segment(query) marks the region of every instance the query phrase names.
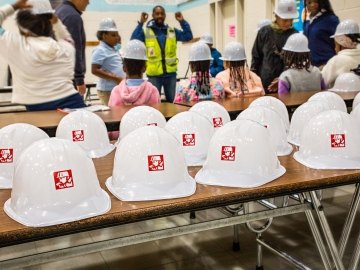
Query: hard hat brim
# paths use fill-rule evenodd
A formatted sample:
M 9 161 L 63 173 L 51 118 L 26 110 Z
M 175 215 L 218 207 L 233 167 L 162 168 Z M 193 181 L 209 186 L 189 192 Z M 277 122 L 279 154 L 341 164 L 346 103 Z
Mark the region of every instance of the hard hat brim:
M 300 146 L 300 140 L 299 136 L 298 138 L 295 138 L 289 135 L 287 138 L 287 141 L 291 144 L 298 147 Z
M 0 176 L 0 189 L 11 189 L 12 187 L 12 179 L 10 179 Z
M 112 144 L 108 144 L 108 145 L 101 149 L 99 149 L 91 150 L 87 151 L 87 155 L 91 158 L 100 158 L 105 156 L 112 152 L 116 147 L 116 146 Z
M 341 157 L 325 156 L 321 156 L 304 158 L 301 154 L 300 152 L 296 152 L 295 154 L 294 152 L 293 158 L 298 162 L 307 167 L 314 169 L 334 169 L 338 170 L 355 169 L 360 169 L 360 156 L 358 160 L 354 159 L 349 159 Z
M 9 217 L 22 224 L 29 227 L 42 227 L 56 225 L 80 220 L 100 215 L 105 213 L 109 211 L 111 207 L 111 201 L 109 195 L 105 191 L 101 189 L 101 192 L 94 196 L 86 198 L 86 201 L 81 202 L 76 205 L 69 205 L 69 207 L 56 208 L 62 211 L 49 211 L 49 209 L 45 209 L 37 207 L 29 207 L 29 211 L 28 211 L 22 215 L 17 214 L 11 207 L 11 198 L 6 201 L 4 205 L 4 211 Z M 85 204 L 88 207 L 84 207 Z
M 280 147 L 278 146 L 276 150 L 277 156 L 285 156 L 291 154 L 293 150 L 293 148 L 287 141 L 286 144 L 280 146 Z
M 185 151 L 185 157 L 186 165 L 189 166 L 201 166 L 205 163 L 207 155 L 208 154 L 202 154 L 196 155 L 196 156 L 192 154 L 187 154 Z
M 113 185 L 112 176 L 107 179 L 105 184 L 108 189 L 114 196 L 120 200 L 125 201 L 147 201 L 168 199 L 179 198 L 190 196 L 195 193 L 196 187 L 196 183 L 194 179 L 186 172 L 184 180 L 179 183 L 175 185 L 171 185 L 169 189 L 163 190 L 157 187 L 152 187 L 143 185 L 135 188 L 130 181 L 128 186 L 124 186 L 116 187 Z
M 222 186 L 228 187 L 249 188 L 257 187 L 263 185 L 276 179 L 283 175 L 287 171 L 282 165 L 278 165 L 280 166 L 274 171 L 274 173 L 266 176 L 255 174 L 243 173 L 236 171 L 212 170 L 207 170 L 203 168 L 196 174 L 195 179 L 197 183 L 209 185 Z
M 342 89 L 330 88 L 332 89 L 328 89 L 328 91 L 335 92 L 359 92 L 359 90 L 353 89 L 355 90 L 351 90 L 345 89 L 347 90 Z
M 283 14 L 279 12 L 274 12 L 274 14 L 278 16 L 282 19 L 295 19 L 299 17 L 299 14 L 296 10 L 296 13 L 288 14 Z
M 247 59 L 245 58 L 238 58 L 232 59 L 224 57 L 220 57 L 219 59 L 225 61 L 242 61 Z

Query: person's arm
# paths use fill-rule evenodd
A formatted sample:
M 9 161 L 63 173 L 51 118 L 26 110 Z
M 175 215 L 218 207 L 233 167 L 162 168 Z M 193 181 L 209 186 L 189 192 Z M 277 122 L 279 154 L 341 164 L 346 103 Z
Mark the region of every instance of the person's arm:
M 262 43 L 260 34 L 258 33 L 254 42 L 254 44 L 252 50 L 252 55 L 251 70 L 259 76 L 260 76 L 260 69 L 262 64 L 263 58 L 262 47 L 263 43 Z M 262 30 L 258 31 L 261 32 L 261 31 Z
M 284 73 L 282 73 L 279 78 L 278 83 L 278 94 L 285 94 L 290 93 L 290 86 L 286 76 Z
M 132 34 L 130 40 L 136 39 L 141 41 L 144 42 L 145 42 L 145 35 L 143 30 L 143 26 L 146 21 L 147 21 L 148 15 L 147 13 L 143 12 L 142 13 L 140 19 L 138 22 L 138 24 Z
M 27 0 L 19 0 L 12 4 L 7 4 L 1 7 L 0 10 L 0 28 L 2 29 L 1 27 L 3 22 L 8 16 L 12 15 L 15 11 L 19 9 L 23 9 L 31 7 L 32 6 L 27 3 Z M 0 29 L 0 33 L 4 31 L 1 31 Z
M 179 22 L 182 30 L 176 29 L 175 27 L 175 33 L 177 42 L 178 41 L 190 41 L 193 37 L 192 31 L 188 22 L 184 20 L 183 16 L 180 12 L 176 12 L 175 15 L 176 20 Z
M 107 80 L 111 80 L 118 84 L 123 80 L 123 78 L 118 76 L 117 75 L 105 70 L 103 70 L 101 65 L 92 63 L 91 70 L 92 74 L 93 74 L 98 77 Z
M 54 34 L 57 40 L 64 40 L 74 45 L 74 42 L 71 35 L 67 29 L 63 24 L 58 18 L 55 14 L 54 14 L 51 20 L 53 27 Z

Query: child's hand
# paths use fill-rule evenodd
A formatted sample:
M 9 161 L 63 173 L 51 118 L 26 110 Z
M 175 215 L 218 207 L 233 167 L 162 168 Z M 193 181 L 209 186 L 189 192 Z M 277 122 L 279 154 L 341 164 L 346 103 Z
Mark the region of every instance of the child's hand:
M 27 0 L 19 0 L 17 1 L 13 4 L 12 5 L 14 9 L 14 10 L 23 9 L 30 8 L 33 6 L 29 4 L 28 5 Z
M 180 22 L 180 21 L 184 20 L 184 18 L 181 12 L 176 12 L 175 15 L 175 19 Z
M 268 87 L 267 91 L 268 90 L 271 93 L 276 93 L 278 90 L 278 85 L 279 79 L 277 78 L 275 78 Z
M 142 12 L 141 14 L 140 23 L 142 23 L 142 24 L 146 22 L 148 18 L 148 14 L 146 12 Z

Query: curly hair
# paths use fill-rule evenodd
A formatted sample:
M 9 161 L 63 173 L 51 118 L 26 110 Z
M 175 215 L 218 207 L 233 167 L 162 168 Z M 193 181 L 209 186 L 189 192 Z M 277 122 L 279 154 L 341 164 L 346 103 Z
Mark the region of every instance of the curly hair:
M 33 34 L 37 36 L 53 37 L 54 36 L 53 31 L 53 29 L 51 21 L 50 21 L 53 15 L 51 14 L 34 14 L 29 10 L 20 10 L 17 14 L 16 20 L 18 25 L 22 28 L 28 30 Z

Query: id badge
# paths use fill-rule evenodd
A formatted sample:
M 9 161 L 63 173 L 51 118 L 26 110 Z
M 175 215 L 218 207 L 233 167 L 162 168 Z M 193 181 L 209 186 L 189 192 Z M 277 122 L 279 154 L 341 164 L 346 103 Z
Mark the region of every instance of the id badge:
M 147 50 L 148 57 L 155 57 L 156 56 L 155 53 L 155 48 L 153 47 L 148 47 Z

